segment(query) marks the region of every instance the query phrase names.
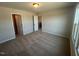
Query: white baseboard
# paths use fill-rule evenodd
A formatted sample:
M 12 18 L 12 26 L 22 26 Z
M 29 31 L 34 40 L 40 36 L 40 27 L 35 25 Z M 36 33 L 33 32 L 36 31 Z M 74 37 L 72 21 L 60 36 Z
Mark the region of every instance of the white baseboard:
M 57 32 L 57 34 L 45 31 L 41 31 L 43 32 L 47 32 L 47 33 L 55 35 L 66 38 L 68 39 L 70 37 L 64 36 L 66 35 L 58 34 Z
M 14 39 L 15 37 L 14 35 L 14 37 L 7 39 L 3 39 L 5 40 L 0 41 L 0 45 L 1 44 L 10 40 Z

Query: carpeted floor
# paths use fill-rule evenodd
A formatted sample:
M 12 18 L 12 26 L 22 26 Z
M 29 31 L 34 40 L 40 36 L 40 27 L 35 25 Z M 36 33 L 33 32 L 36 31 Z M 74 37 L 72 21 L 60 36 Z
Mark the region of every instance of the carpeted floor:
M 29 34 L 22 37 L 18 37 L 15 39 L 9 41 L 2 44 L 0 44 L 0 55 L 7 56 L 69 56 L 70 55 L 69 40 L 65 38 L 54 35 L 47 33 L 39 31 L 35 32 Z

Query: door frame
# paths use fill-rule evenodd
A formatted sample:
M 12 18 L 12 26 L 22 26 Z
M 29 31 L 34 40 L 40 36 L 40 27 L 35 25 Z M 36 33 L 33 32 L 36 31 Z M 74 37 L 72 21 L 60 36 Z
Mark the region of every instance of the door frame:
M 33 33 L 34 31 L 34 16 L 32 16 L 33 22 Z

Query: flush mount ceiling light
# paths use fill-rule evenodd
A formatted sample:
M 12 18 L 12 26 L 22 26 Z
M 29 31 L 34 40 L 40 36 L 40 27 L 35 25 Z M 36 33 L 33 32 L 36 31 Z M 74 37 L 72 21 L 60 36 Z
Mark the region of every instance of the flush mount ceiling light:
M 33 7 L 37 8 L 39 5 L 38 3 L 33 3 Z

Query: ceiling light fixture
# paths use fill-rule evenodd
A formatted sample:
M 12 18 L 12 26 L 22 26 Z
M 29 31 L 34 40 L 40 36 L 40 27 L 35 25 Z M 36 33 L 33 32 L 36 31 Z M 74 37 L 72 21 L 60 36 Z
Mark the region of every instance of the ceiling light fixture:
M 39 5 L 38 3 L 33 3 L 33 7 L 37 8 Z

